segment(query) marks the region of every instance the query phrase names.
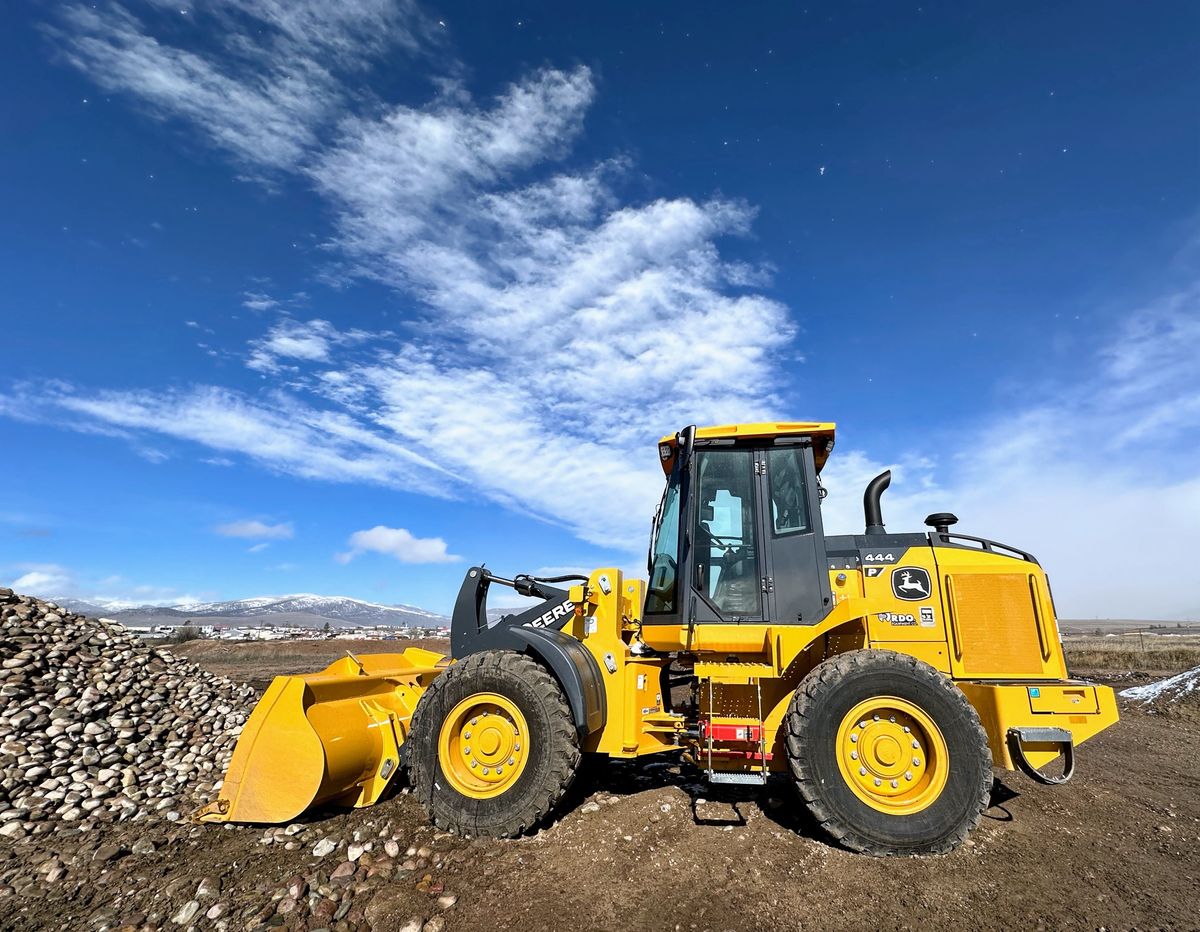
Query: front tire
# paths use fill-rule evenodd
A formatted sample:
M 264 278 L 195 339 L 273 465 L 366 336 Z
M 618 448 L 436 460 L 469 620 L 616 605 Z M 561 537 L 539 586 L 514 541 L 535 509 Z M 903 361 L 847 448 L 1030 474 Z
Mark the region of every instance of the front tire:
M 437 826 L 460 834 L 493 837 L 513 837 L 532 829 L 553 810 L 573 782 L 580 762 L 579 740 L 563 692 L 550 673 L 533 658 L 511 651 L 496 650 L 478 653 L 452 665 L 432 683 L 417 705 L 409 739 L 410 780 L 415 794 Z
M 799 684 L 786 717 L 788 758 L 794 781 L 811 814 L 832 837 L 851 850 L 882 856 L 943 853 L 958 846 L 979 821 L 989 801 L 992 782 L 992 758 L 986 735 L 975 711 L 961 691 L 942 673 L 909 655 L 876 649 L 847 652 L 821 663 Z

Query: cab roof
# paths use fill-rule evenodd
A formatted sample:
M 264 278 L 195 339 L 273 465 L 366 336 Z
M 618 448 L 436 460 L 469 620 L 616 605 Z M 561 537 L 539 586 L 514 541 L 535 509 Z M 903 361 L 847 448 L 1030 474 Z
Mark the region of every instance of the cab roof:
M 739 440 L 793 436 L 808 436 L 815 440 L 824 439 L 830 443 L 814 443 L 813 448 L 816 468 L 818 472 L 822 469 L 832 448 L 835 435 L 835 422 L 759 422 L 700 427 L 696 431 L 696 439 L 724 439 Z M 660 457 L 665 472 L 669 474 L 674 455 L 676 435 L 666 435 L 659 441 Z M 669 449 L 668 453 L 662 453 L 664 445 Z

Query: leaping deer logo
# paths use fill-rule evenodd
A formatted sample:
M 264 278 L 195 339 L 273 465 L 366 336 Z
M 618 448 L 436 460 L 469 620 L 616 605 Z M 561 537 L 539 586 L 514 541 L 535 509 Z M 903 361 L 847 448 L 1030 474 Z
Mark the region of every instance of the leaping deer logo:
M 896 588 L 901 591 L 914 594 L 921 597 L 926 597 L 930 594 L 920 580 L 913 578 L 913 574 L 906 570 L 900 573 L 901 581 L 897 584 Z

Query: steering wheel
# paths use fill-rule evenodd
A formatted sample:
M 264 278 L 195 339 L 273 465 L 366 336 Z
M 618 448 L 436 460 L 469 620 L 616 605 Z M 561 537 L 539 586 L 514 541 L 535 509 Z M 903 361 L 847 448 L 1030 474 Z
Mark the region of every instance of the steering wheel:
M 715 534 L 700 521 L 698 526 L 710 540 L 723 549 L 720 566 L 725 570 L 731 567 L 741 558 L 736 554 L 741 544 L 740 538 L 719 535 Z

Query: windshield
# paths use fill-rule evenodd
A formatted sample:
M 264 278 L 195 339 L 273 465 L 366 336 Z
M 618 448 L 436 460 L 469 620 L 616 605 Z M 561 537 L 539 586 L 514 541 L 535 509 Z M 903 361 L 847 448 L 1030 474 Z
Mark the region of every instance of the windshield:
M 680 503 L 679 470 L 678 465 L 670 477 L 656 515 L 649 557 L 649 568 L 650 578 L 645 609 L 647 613 L 668 613 L 676 611 L 676 590 L 679 535 L 679 513 Z

